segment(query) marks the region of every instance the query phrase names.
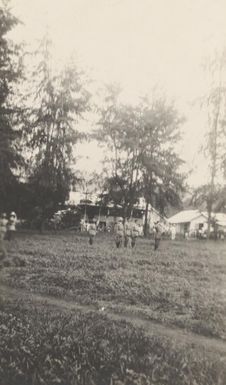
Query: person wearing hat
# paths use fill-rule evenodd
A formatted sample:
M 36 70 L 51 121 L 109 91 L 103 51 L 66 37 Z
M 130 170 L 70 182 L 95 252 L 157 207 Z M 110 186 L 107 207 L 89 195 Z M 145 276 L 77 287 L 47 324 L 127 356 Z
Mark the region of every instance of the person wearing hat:
M 161 222 L 157 221 L 155 224 L 154 229 L 154 250 L 157 250 L 159 246 L 161 238 L 161 228 L 159 223 Z
M 114 227 L 115 239 L 116 246 L 117 248 L 121 247 L 123 240 L 124 233 L 123 218 L 119 217 L 116 222 L 116 223 Z
M 0 259 L 3 259 L 7 257 L 7 254 L 4 243 L 5 237 L 6 239 L 7 225 L 8 221 L 5 213 L 3 213 L 0 218 Z
M 15 212 L 11 212 L 8 223 L 7 234 L 7 239 L 10 241 L 13 237 L 13 236 L 15 233 L 16 229 L 17 217 Z
M 89 239 L 89 244 L 92 245 L 97 232 L 97 228 L 96 223 L 94 219 L 92 219 L 88 229 Z

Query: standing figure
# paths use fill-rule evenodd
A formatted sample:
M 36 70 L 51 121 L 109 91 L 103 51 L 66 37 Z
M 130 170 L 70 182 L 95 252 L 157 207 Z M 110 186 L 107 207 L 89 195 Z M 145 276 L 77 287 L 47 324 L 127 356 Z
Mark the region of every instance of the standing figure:
M 154 250 L 157 250 L 159 246 L 161 238 L 161 228 L 159 224 L 159 222 L 158 220 L 155 224 L 154 229 L 154 239 L 155 243 L 154 244 Z
M 0 259 L 3 259 L 7 257 L 7 254 L 4 243 L 5 237 L 6 239 L 7 225 L 8 221 L 5 213 L 3 213 L 0 218 Z
M 132 234 L 131 227 L 131 222 L 128 218 L 126 221 L 125 219 L 124 230 L 124 237 L 125 235 L 124 242 L 124 247 L 130 247 L 131 245 L 131 238 Z
M 139 236 L 139 228 L 137 224 L 137 220 L 135 219 L 136 220 L 132 223 L 131 234 L 131 244 L 132 248 L 135 246 L 137 237 Z
M 94 240 L 95 235 L 96 237 L 97 228 L 96 224 L 94 220 L 91 220 L 91 222 L 88 229 L 89 237 L 89 244 L 92 245 Z
M 85 232 L 86 228 L 85 230 L 85 220 L 83 217 L 80 222 L 80 229 L 82 233 Z
M 119 218 L 118 218 L 116 223 L 114 227 L 115 239 L 116 247 L 118 248 L 122 246 L 123 239 L 124 233 L 123 219 L 121 217 Z
M 175 225 L 172 225 L 171 228 L 171 240 L 175 240 L 176 234 L 176 230 Z
M 11 212 L 8 223 L 7 234 L 7 238 L 10 242 L 14 236 L 16 229 L 17 217 L 15 212 Z
M 59 231 L 61 222 L 61 217 L 59 213 L 55 213 L 53 216 L 53 217 L 51 221 L 53 228 L 54 232 L 57 232 L 58 229 Z

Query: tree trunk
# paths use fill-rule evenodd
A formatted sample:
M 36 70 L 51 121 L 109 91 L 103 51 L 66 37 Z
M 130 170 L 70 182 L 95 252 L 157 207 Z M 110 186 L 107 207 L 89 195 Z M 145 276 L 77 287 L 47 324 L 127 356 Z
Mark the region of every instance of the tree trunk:
M 215 105 L 216 108 L 212 131 L 211 133 L 212 137 L 212 139 L 210 142 L 211 167 L 210 194 L 208 208 L 208 227 L 207 234 L 208 240 L 210 237 L 210 233 L 211 219 L 213 207 L 214 198 L 215 190 L 215 179 L 217 171 L 217 167 L 218 147 L 218 126 L 220 114 L 221 100 L 221 75 L 222 67 L 220 67 L 219 79 L 218 92 L 218 98 Z
M 208 240 L 210 237 L 210 232 L 211 220 L 212 208 L 208 208 L 208 221 L 207 236 Z
M 40 234 L 44 234 L 43 233 L 45 229 L 45 219 L 41 219 L 40 227 L 39 230 Z
M 146 202 L 145 212 L 145 216 L 144 229 L 144 236 L 147 237 L 148 223 L 148 212 L 149 204 L 150 203 Z

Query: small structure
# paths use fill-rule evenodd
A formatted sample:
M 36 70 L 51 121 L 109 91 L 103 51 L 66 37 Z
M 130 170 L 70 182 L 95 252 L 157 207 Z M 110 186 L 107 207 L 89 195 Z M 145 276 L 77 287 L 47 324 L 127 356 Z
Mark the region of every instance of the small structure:
M 224 213 L 216 213 L 212 215 L 214 216 L 213 217 L 216 222 L 217 228 L 218 233 L 219 233 L 225 237 L 226 235 L 226 214 Z
M 207 230 L 208 224 L 208 218 L 207 214 L 202 212 L 198 210 L 183 210 L 185 211 L 181 211 L 175 215 L 168 219 L 169 223 L 175 225 L 176 230 L 176 234 L 183 235 L 184 237 L 191 236 L 189 237 L 196 236 L 197 236 L 200 231 L 203 233 Z

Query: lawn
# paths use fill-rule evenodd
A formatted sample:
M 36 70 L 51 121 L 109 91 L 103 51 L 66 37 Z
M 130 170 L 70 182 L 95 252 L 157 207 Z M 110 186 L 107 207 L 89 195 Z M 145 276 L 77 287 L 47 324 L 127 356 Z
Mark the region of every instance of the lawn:
M 139 314 L 148 319 L 152 319 L 165 324 L 174 325 L 191 330 L 200 334 L 226 338 L 226 246 L 224 242 L 190 241 L 162 241 L 159 250 L 155 252 L 151 240 L 138 239 L 135 249 L 116 249 L 112 237 L 99 234 L 96 239 L 93 247 L 89 246 L 87 237 L 68 233 L 56 235 L 50 234 L 39 235 L 19 234 L 15 242 L 9 245 L 9 251 L 11 258 L 20 257 L 26 262 L 24 267 L 7 267 L 2 270 L 2 282 L 8 285 L 47 295 L 51 295 L 67 299 L 72 299 L 79 304 L 95 304 L 113 309 L 118 312 Z
M 146 336 L 144 331 L 123 320 L 113 321 L 103 314 L 95 313 L 66 312 L 50 309 L 46 306 L 36 307 L 30 302 L 23 303 L 19 301 L 2 301 L 0 305 L 0 385 L 102 385 L 226 385 L 226 366 L 220 354 L 209 354 L 205 350 L 191 345 L 179 346 L 173 341 L 165 337 L 159 337 L 154 334 Z
M 57 385 L 154 385 L 224 385 L 226 381 L 226 346 L 222 350 L 214 349 L 214 342 L 223 343 L 226 337 L 226 305 L 225 301 L 226 285 L 226 248 L 224 242 L 191 241 L 162 241 L 159 250 L 155 252 L 151 240 L 138 239 L 135 249 L 116 249 L 113 239 L 110 235 L 99 234 L 93 246 L 89 246 L 87 237 L 69 233 L 52 234 L 48 233 L 42 235 L 21 233 L 16 240 L 7 245 L 10 257 L 10 265 L 1 269 L 1 285 L 18 288 L 16 298 L 0 297 L 0 385 L 35 385 L 44 384 Z M 168 328 L 174 332 L 169 335 L 156 334 L 154 328 L 148 330 L 142 329 L 132 321 L 134 316 Z M 202 346 L 185 340 L 171 337 L 179 331 L 192 331 L 197 338 L 203 338 Z M 206 337 L 199 336 L 213 336 L 213 350 L 205 348 Z M 21 293 L 40 294 L 38 303 L 28 294 L 26 298 Z M 78 306 L 77 310 L 69 306 L 65 308 L 59 306 L 62 302 Z M 55 306 L 50 306 L 45 298 L 54 298 Z M 79 309 L 80 305 L 89 310 L 82 313 Z M 118 314 L 117 319 L 110 317 L 113 313 Z M 24 266 L 20 266 L 20 260 L 24 261 Z M 101 312 L 102 308 L 109 310 Z

